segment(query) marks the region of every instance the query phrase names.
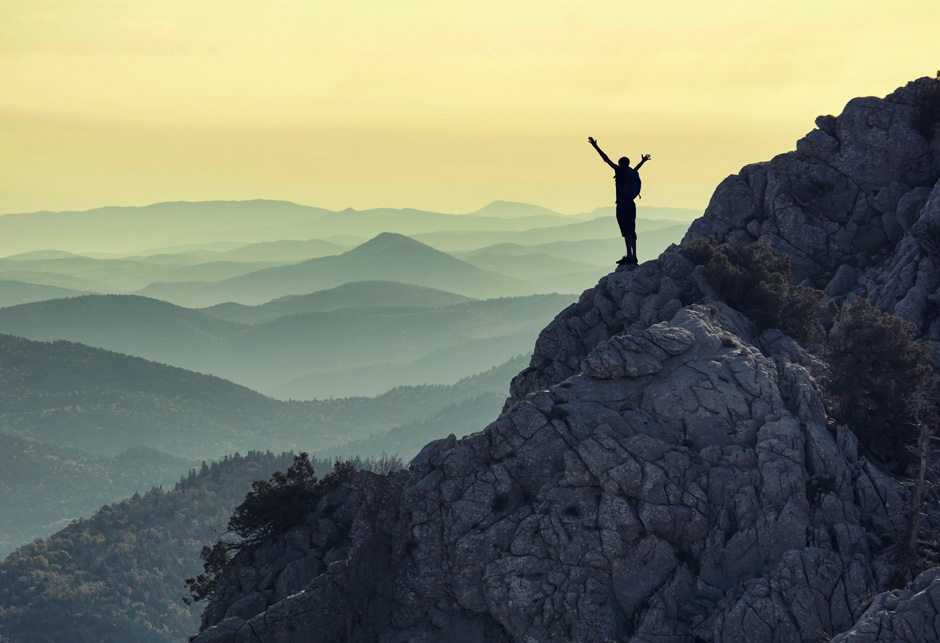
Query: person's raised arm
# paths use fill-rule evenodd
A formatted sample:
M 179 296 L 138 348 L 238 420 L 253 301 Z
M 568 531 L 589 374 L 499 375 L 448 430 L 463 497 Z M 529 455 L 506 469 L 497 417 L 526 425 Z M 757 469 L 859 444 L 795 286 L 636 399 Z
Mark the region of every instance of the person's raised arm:
M 616 171 L 619 167 L 611 161 L 608 157 L 599 147 L 596 141 L 593 137 L 588 137 L 589 142 L 594 148 L 605 162 L 609 165 Z
M 651 155 L 649 154 L 643 154 L 641 160 L 635 167 L 634 170 L 638 171 L 643 164 L 647 161 L 651 159 Z

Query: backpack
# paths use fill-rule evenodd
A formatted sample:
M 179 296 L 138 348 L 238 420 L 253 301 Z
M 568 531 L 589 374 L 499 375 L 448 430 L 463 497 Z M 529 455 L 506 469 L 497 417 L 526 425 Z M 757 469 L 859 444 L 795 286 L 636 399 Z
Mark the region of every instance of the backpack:
M 639 195 L 641 188 L 641 181 L 638 172 L 632 168 L 626 168 L 621 176 L 621 180 L 617 180 L 617 193 L 618 203 L 621 198 L 633 200 Z M 619 177 L 615 174 L 615 180 Z M 618 170 L 618 174 L 622 171 Z
M 630 168 L 630 180 L 626 192 L 626 196 L 631 199 L 635 199 L 640 194 L 641 188 L 641 180 L 637 170 Z

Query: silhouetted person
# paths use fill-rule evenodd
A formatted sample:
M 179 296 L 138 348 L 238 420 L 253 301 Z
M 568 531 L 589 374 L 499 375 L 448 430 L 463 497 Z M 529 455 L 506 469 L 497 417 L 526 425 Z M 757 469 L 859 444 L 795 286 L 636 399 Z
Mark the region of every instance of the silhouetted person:
M 615 173 L 614 177 L 616 189 L 616 217 L 626 244 L 627 255 L 617 262 L 621 264 L 627 263 L 634 264 L 638 263 L 636 255 L 636 242 L 637 238 L 635 229 L 636 207 L 634 200 L 639 194 L 640 188 L 640 181 L 638 171 L 643 164 L 652 157 L 648 154 L 642 155 L 641 160 L 634 169 L 630 167 L 630 159 L 626 157 L 620 158 L 618 164 L 614 164 L 605 153 L 601 150 L 593 136 L 587 139 L 604 161 L 614 169 Z

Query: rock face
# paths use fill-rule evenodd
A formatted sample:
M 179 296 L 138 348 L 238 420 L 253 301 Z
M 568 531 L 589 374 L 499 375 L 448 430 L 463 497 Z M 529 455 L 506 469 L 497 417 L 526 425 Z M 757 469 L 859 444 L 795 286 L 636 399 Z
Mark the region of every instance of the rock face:
M 881 590 L 893 570 L 877 556 L 903 529 L 904 489 L 859 455 L 853 434 L 828 422 L 817 384 L 822 366 L 815 356 L 775 329 L 758 334 L 748 319 L 716 299 L 702 272 L 673 246 L 654 262 L 618 268 L 556 318 L 541 334 L 530 366 L 515 378 L 504 411 L 490 427 L 460 440 L 451 437 L 429 444 L 412 462 L 407 480 L 363 475 L 345 490 L 343 501 L 325 499 L 303 527 L 243 557 L 223 576 L 196 642 L 339 641 L 561 642 L 566 641 L 822 641 L 841 631 L 843 641 L 923 640 L 936 635 L 937 572 L 926 572 L 901 596 L 881 595 L 862 616 L 864 601 Z M 916 324 L 921 338 L 940 348 L 940 81 L 921 78 L 884 99 L 853 99 L 840 117 L 822 117 L 794 151 L 725 179 L 686 240 L 712 235 L 724 242 L 763 240 L 793 258 L 793 277 L 839 299 L 859 296 Z

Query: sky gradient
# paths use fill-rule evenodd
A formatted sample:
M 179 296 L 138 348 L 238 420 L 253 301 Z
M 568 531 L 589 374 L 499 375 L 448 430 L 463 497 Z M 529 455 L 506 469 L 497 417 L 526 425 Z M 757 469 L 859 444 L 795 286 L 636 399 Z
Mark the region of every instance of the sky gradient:
M 470 212 L 498 199 L 535 203 L 563 212 L 584 212 L 614 201 L 610 172 L 586 142 L 591 134 L 611 157 L 654 155 L 643 171 L 643 205 L 704 208 L 717 182 L 746 165 L 792 149 L 818 114 L 838 113 L 852 96 L 885 94 L 916 77 L 935 74 L 940 66 L 940 16 L 934 1 L 804 0 L 720 1 L 666 0 L 645 4 L 630 1 L 424 0 L 326 2 L 307 0 L 3 0 L 0 7 L 0 213 L 148 204 L 161 201 L 271 198 L 328 208 L 412 207 L 447 212 Z

